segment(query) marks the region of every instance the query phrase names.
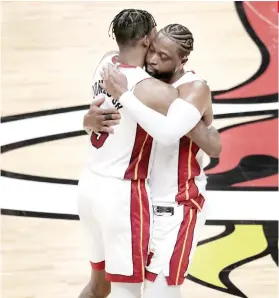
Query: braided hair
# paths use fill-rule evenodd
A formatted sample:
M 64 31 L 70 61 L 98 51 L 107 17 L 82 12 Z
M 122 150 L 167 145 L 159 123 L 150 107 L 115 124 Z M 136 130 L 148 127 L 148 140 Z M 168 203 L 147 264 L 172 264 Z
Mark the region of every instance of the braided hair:
M 115 36 L 116 40 L 119 45 L 124 45 L 129 44 L 134 45 L 137 41 L 145 36 L 150 34 L 152 30 L 156 25 L 155 19 L 151 14 L 144 10 L 136 9 L 124 9 L 119 13 L 115 16 L 110 25 L 109 30 L 109 37 L 110 35 L 110 29 L 112 32 L 112 37 Z
M 159 32 L 164 34 L 174 41 L 179 45 L 179 54 L 182 56 L 188 56 L 193 49 L 193 47 L 194 39 L 192 34 L 189 29 L 182 25 L 178 24 L 170 24 L 159 31 Z

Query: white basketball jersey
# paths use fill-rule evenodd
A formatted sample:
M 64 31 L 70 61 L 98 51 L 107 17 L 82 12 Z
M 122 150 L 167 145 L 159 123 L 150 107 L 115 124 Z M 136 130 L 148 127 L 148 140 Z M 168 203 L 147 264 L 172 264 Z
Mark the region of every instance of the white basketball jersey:
M 198 209 L 202 207 L 204 199 L 202 195 L 205 193 L 206 183 L 206 176 L 203 170 L 203 151 L 199 149 L 199 147 L 188 138 L 184 136 L 176 143 L 170 146 L 167 146 L 156 143 L 156 146 L 153 165 L 150 180 L 151 193 L 152 203 L 156 205 L 161 204 L 169 203 L 188 204 L 198 206 Z M 197 80 L 202 80 L 197 75 L 192 72 L 186 72 L 179 80 L 172 84 L 176 88 L 185 83 Z
M 100 133 L 91 132 L 88 156 L 86 162 L 87 167 L 92 171 L 103 176 L 134 180 L 139 179 L 146 179 L 149 174 L 149 166 L 152 160 L 152 149 L 153 139 L 132 119 L 127 111 L 118 101 L 114 99 L 100 86 L 101 78 L 100 71 L 103 66 L 108 63 L 116 63 L 116 56 L 113 54 L 104 58 L 99 65 L 94 75 L 92 88 L 95 96 L 101 94 L 105 94 L 105 101 L 101 108 L 117 108 L 121 115 L 121 119 L 120 124 L 114 126 L 114 134 Z M 136 84 L 145 79 L 150 77 L 142 68 L 133 66 L 120 64 L 119 69 L 126 75 L 128 82 L 128 89 L 132 91 Z

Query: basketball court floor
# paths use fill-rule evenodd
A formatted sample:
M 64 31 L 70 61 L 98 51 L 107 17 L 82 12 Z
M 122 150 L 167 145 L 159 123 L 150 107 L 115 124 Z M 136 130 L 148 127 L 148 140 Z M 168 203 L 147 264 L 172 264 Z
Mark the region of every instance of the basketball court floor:
M 113 17 L 123 8 L 145 8 L 154 15 L 159 28 L 173 22 L 185 24 L 193 33 L 195 38 L 194 51 L 187 66 L 206 79 L 212 91 L 215 119 L 214 125 L 220 130 L 224 150 L 218 160 L 206 158 L 210 207 L 207 222 L 192 265 L 184 286 L 185 297 L 206 298 L 246 297 L 251 298 L 275 298 L 278 293 L 278 222 L 279 216 L 278 169 L 278 26 L 276 2 L 108 2 L 4 1 L 1 5 L 2 15 L 1 53 L 2 57 L 1 156 L 1 272 L 2 278 L 1 293 L 3 298 L 63 298 L 76 297 L 87 282 L 90 270 L 83 244 L 82 233 L 77 214 L 76 197 L 76 186 L 84 161 L 87 137 L 82 129 L 82 119 L 91 101 L 91 79 L 96 65 L 105 52 L 116 48 L 114 40 L 108 36 L 108 27 Z

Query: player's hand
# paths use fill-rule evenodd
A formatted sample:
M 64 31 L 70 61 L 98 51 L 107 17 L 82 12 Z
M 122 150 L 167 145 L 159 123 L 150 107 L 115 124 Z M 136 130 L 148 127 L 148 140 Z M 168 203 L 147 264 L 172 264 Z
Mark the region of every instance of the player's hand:
M 101 72 L 101 75 L 103 82 L 101 85 L 113 98 L 118 99 L 124 93 L 128 90 L 128 82 L 126 76 L 121 72 L 120 71 L 117 66 L 111 64 L 107 64 L 109 65 L 104 66 Z
M 93 101 L 93 102 L 90 107 L 89 111 L 87 113 L 84 117 L 83 126 L 87 129 L 92 130 L 96 132 L 105 132 L 113 134 L 114 130 L 112 126 L 119 124 L 121 117 L 121 116 L 117 109 L 113 108 L 110 108 L 106 109 L 100 108 L 101 104 L 105 101 L 105 98 L 106 97 L 102 96 Z

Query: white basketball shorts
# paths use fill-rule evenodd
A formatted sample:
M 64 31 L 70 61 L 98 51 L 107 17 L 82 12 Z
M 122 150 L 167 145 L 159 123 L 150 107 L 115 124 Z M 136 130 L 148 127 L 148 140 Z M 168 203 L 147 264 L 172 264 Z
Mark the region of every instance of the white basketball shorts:
M 149 192 L 145 180 L 135 180 L 135 181 L 104 177 L 94 173 L 86 169 L 83 173 L 79 181 L 78 190 L 78 207 L 80 220 L 82 224 L 88 246 L 89 257 L 93 270 L 105 270 L 107 280 L 114 282 L 129 282 L 134 283 L 143 282 L 148 251 L 148 246 L 150 233 L 151 211 L 151 205 L 149 202 Z
M 178 205 L 175 203 L 170 203 L 156 204 L 162 206 L 173 207 L 173 215 L 165 213 L 165 214 L 153 213 L 153 223 L 151 239 L 149 248 L 149 252 L 146 270 L 146 279 L 154 282 L 156 278 L 161 272 L 165 275 L 168 285 L 182 285 L 187 274 L 196 247 L 206 220 L 206 215 L 207 203 L 205 199 L 204 205 L 201 210 L 200 210 L 193 205 Z

